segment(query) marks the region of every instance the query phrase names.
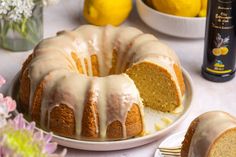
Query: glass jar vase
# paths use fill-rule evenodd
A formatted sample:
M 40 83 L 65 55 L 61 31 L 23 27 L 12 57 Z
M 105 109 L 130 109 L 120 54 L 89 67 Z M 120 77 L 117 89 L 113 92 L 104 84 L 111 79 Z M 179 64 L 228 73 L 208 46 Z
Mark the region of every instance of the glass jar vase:
M 25 18 L 18 22 L 14 22 L 4 19 L 0 19 L 0 46 L 3 48 L 13 51 L 26 51 L 34 48 L 43 37 L 43 6 L 41 5 L 35 5 L 32 11 L 32 16 L 28 18 Z

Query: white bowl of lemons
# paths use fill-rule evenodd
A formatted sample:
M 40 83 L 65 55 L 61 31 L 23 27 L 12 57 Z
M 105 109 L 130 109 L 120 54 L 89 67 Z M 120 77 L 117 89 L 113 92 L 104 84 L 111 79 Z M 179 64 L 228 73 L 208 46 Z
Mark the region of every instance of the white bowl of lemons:
M 187 16 L 192 16 L 197 13 L 194 7 L 192 10 L 185 9 L 184 8 L 182 12 L 176 14 L 183 14 L 183 16 L 181 15 L 172 15 L 168 13 L 161 12 L 154 9 L 145 3 L 144 0 L 136 0 L 137 9 L 140 17 L 147 25 L 156 30 L 165 34 L 177 37 L 186 38 L 204 38 L 205 34 L 206 17 L 184 17 Z M 155 7 L 158 5 L 162 5 L 161 1 L 166 4 L 168 0 L 159 0 Z M 196 0 L 169 0 L 173 2 L 176 1 L 181 1 L 183 2 L 194 1 Z M 206 14 L 206 10 L 203 12 L 200 7 L 200 10 L 198 7 L 198 10 L 199 14 Z M 158 8 L 162 9 L 166 9 L 161 6 Z M 147 2 L 153 0 L 146 0 Z M 198 4 L 194 4 L 195 7 Z M 177 7 L 179 6 L 174 6 Z

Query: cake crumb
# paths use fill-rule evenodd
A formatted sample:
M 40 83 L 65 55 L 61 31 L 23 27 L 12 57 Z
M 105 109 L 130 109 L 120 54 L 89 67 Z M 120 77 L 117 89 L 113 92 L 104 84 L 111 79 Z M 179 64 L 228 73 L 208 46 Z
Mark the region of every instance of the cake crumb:
M 165 126 L 159 123 L 156 123 L 155 126 L 155 130 L 158 131 L 162 130 L 164 127 Z
M 174 114 L 178 114 L 183 112 L 184 108 L 184 106 L 182 105 L 178 106 L 172 113 Z
M 171 124 L 172 122 L 173 124 L 173 120 L 167 117 L 164 117 L 160 119 L 167 125 Z
M 150 134 L 150 131 L 146 130 L 145 130 L 143 131 L 142 132 L 140 135 L 137 136 L 140 137 L 145 136 Z

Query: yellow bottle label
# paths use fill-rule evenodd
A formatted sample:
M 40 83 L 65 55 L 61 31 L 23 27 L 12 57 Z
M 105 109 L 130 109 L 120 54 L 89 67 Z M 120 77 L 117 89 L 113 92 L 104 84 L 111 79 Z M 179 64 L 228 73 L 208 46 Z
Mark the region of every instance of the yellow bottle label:
M 212 72 L 210 73 L 222 74 L 226 74 L 232 72 L 232 70 L 225 70 L 223 71 L 215 70 L 208 68 L 207 67 L 207 71 Z

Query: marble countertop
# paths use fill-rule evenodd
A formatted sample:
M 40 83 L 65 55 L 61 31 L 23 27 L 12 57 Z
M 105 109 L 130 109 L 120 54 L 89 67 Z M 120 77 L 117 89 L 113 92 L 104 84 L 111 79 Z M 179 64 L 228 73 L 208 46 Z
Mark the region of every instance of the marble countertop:
M 220 110 L 228 112 L 236 116 L 236 103 L 235 99 L 236 93 L 236 79 L 225 83 L 216 83 L 210 82 L 202 78 L 200 73 L 203 57 L 203 50 L 204 44 L 203 39 L 194 40 L 192 39 L 183 39 L 167 36 L 156 31 L 150 28 L 141 21 L 138 15 L 134 4 L 133 10 L 129 18 L 124 24 L 125 25 L 135 26 L 145 32 L 153 34 L 156 36 L 175 50 L 181 61 L 183 67 L 188 71 L 192 78 L 194 85 L 194 98 L 191 105 L 192 107 L 190 113 L 184 121 L 174 130 L 171 133 L 177 132 L 186 129 L 192 120 L 201 113 L 212 110 Z M 44 9 L 44 37 L 54 36 L 57 31 L 67 29 L 72 29 L 86 23 L 80 17 L 80 0 L 63 0 L 58 4 Z M 146 145 L 136 148 L 118 151 L 102 152 L 97 152 L 78 150 L 72 149 L 68 149 L 68 156 L 71 157 L 79 156 L 84 157 L 134 157 L 152 157 L 158 145 L 164 138 Z M 31 51 L 27 52 L 18 52 L 20 53 L 5 51 L 7 50 L 0 49 L 0 74 L 4 76 L 7 80 L 7 84 L 0 89 L 0 92 L 6 93 L 7 90 L 12 80 L 21 67 L 23 62 Z

